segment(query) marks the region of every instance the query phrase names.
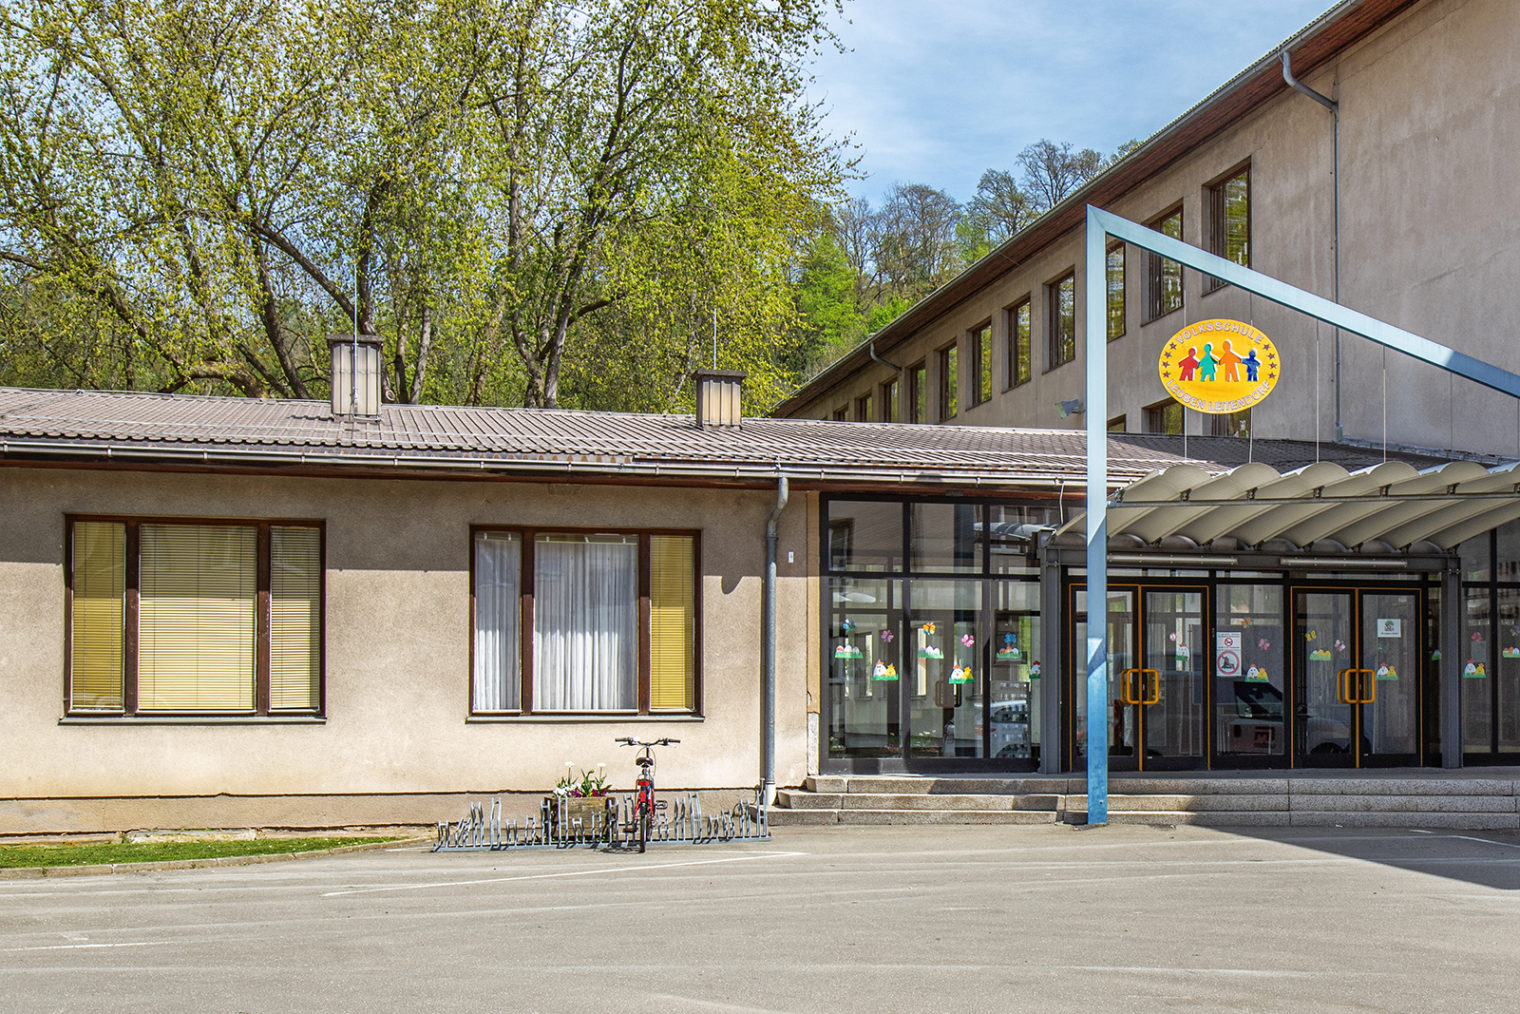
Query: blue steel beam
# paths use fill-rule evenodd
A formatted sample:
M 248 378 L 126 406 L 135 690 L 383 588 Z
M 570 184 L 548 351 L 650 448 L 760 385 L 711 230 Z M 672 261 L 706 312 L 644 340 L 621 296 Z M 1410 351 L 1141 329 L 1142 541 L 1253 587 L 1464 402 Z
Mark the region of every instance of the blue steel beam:
M 1149 228 L 1089 205 L 1086 210 L 1084 343 L 1086 359 L 1086 479 L 1087 765 L 1088 824 L 1106 824 L 1108 815 L 1107 528 L 1107 368 L 1105 258 L 1108 237 L 1117 238 L 1210 275 L 1269 300 L 1508 395 L 1520 398 L 1520 376 L 1167 236 Z

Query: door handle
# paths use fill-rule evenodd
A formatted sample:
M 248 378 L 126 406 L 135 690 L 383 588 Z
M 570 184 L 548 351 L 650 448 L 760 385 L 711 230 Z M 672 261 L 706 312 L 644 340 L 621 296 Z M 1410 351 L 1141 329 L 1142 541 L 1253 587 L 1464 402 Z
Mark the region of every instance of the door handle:
M 1154 669 L 1139 669 L 1142 683 L 1142 699 L 1140 703 L 1146 706 L 1154 705 L 1160 702 L 1160 692 L 1159 672 Z M 1147 685 L 1152 692 L 1147 696 L 1145 689 Z
M 1145 671 L 1140 669 L 1127 669 L 1122 671 L 1120 675 L 1121 683 L 1121 703 L 1128 705 L 1140 705 L 1144 703 L 1135 692 L 1134 677 Z
M 1374 676 L 1373 670 L 1362 668 L 1349 668 L 1338 671 L 1338 700 L 1344 704 L 1358 704 L 1371 703 L 1375 698 L 1375 685 L 1371 695 L 1363 698 L 1363 678 Z
M 1371 670 L 1360 670 L 1363 674 L 1358 703 L 1370 704 L 1375 702 L 1377 689 L 1375 673 Z

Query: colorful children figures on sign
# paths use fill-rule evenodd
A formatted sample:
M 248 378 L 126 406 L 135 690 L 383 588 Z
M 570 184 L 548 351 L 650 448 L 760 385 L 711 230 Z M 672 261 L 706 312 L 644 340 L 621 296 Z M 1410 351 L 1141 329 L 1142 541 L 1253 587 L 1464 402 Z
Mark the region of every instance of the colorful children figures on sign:
M 1224 414 L 1242 411 L 1260 402 L 1271 392 L 1279 376 L 1281 364 L 1274 344 L 1263 333 L 1246 323 L 1224 319 L 1210 319 L 1193 324 L 1176 333 L 1163 348 L 1158 367 L 1162 383 L 1171 396 L 1186 407 L 1205 413 Z

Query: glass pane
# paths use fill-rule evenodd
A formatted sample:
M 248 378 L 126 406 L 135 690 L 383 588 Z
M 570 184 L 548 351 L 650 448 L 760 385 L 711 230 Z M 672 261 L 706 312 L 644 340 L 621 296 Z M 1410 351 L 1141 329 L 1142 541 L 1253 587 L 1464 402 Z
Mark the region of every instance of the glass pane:
M 991 699 L 989 757 L 1039 760 L 1042 739 L 1040 716 L 1041 660 L 1040 631 L 1040 589 L 1037 581 L 1001 581 L 993 585 L 996 602 L 988 692 Z
M 1202 593 L 1198 591 L 1149 590 L 1144 598 L 1145 655 L 1141 674 L 1132 679 L 1132 693 L 1141 699 L 1144 710 L 1144 744 L 1146 757 L 1201 757 L 1204 752 L 1203 723 L 1203 665 L 1207 657 L 1203 651 Z
M 1107 339 L 1112 341 L 1125 334 L 1125 246 L 1119 245 L 1108 251 L 1106 259 L 1106 295 Z
M 1011 374 L 1009 384 L 1013 386 L 1027 382 L 1031 376 L 1031 307 L 1029 301 L 1024 300 L 1011 311 L 1009 324 L 1010 364 Z
M 899 571 L 903 570 L 903 505 L 899 503 L 833 500 L 827 504 L 829 543 L 829 565 L 831 570 Z
M 254 637 L 257 570 L 257 531 L 244 526 L 143 524 L 140 529 L 140 580 L 138 705 L 139 711 L 251 711 L 254 707 Z
M 1134 593 L 1129 590 L 1112 590 L 1108 592 L 1108 618 L 1106 671 L 1108 688 L 1105 709 L 1110 718 L 1108 724 L 1109 756 L 1134 757 L 1138 732 L 1137 705 L 1123 703 L 1121 673 L 1135 665 Z M 1087 733 L 1087 625 L 1086 620 L 1087 596 L 1085 589 L 1076 591 L 1074 637 L 1069 668 L 1074 675 L 1075 726 L 1074 735 L 1075 765 L 1079 768 L 1085 765 Z
M 992 505 L 985 508 L 989 533 L 990 566 L 994 573 L 1033 573 L 1038 564 L 1031 561 L 1031 556 L 1037 551 L 1039 534 L 1054 531 L 1060 521 L 1058 508 L 1040 506 Z
M 1496 579 L 1506 581 L 1520 581 L 1520 521 L 1507 523 L 1496 530 Z
M 1284 664 L 1282 590 L 1278 585 L 1219 585 L 1216 594 L 1216 753 L 1221 756 L 1256 756 L 1283 757 L 1287 748 L 1287 727 L 1285 723 L 1286 671 Z M 1219 639 L 1232 634 L 1238 651 L 1239 664 L 1229 665 L 1235 656 L 1227 656 L 1225 665 L 1219 664 Z
M 992 371 L 992 330 L 990 324 L 979 327 L 975 336 L 977 360 L 977 403 L 985 403 L 991 399 L 993 390 Z
M 1225 181 L 1221 188 L 1224 243 L 1223 249 L 1215 252 L 1238 265 L 1250 266 L 1249 239 L 1249 171 Z
M 691 710 L 695 708 L 695 615 L 694 540 L 689 536 L 651 535 L 650 543 L 650 707 L 655 710 Z
M 520 615 L 521 539 L 516 533 L 477 533 L 475 539 L 475 626 L 472 710 L 477 712 L 514 711 L 519 709 L 521 692 Z
M 1352 599 L 1345 593 L 1306 593 L 1299 594 L 1295 644 L 1297 672 L 1302 674 L 1299 695 L 1300 704 L 1295 715 L 1295 735 L 1298 752 L 1321 756 L 1350 754 L 1352 749 L 1351 730 L 1351 706 L 1339 673 L 1353 666 Z
M 1076 340 L 1075 317 L 1075 276 L 1068 276 L 1057 283 L 1053 294 L 1055 302 L 1052 324 L 1053 328 L 1052 366 L 1072 361 L 1075 357 Z
M 636 688 L 638 645 L 637 539 L 630 536 L 541 535 L 535 539 L 534 584 L 533 709 L 538 710 L 634 710 L 637 706 Z
M 981 537 L 984 509 L 981 505 L 915 503 L 910 505 L 911 567 L 916 572 L 948 572 L 981 573 L 983 559 Z
M 1416 721 L 1420 666 L 1421 616 L 1417 610 L 1418 596 L 1411 594 L 1363 594 L 1362 599 L 1362 647 L 1361 668 L 1373 670 L 1372 678 L 1363 674 L 1358 696 L 1362 703 L 1362 750 L 1364 754 L 1416 754 L 1419 741 Z
M 984 713 L 986 674 L 980 660 L 983 653 L 977 639 L 981 601 L 981 582 L 917 581 L 911 585 L 912 605 L 908 632 L 911 672 L 906 674 L 902 691 L 908 699 L 911 752 L 922 757 L 985 757 Z
M 880 757 L 901 755 L 899 688 L 908 673 L 900 654 L 902 632 L 901 581 L 837 578 L 829 580 L 830 600 L 828 653 L 829 749 L 830 757 Z
M 70 663 L 70 705 L 73 710 L 121 710 L 123 703 L 124 587 L 125 525 L 118 522 L 79 522 L 73 525 L 73 561 Z
M 274 710 L 313 710 L 320 706 L 322 623 L 322 570 L 321 539 L 319 529 L 307 526 L 270 526 L 270 708 Z
M 1486 533 L 1463 543 L 1459 546 L 1462 579 L 1468 581 L 1486 581 L 1490 579 L 1492 550 L 1491 533 Z
M 1490 658 L 1487 649 L 1491 634 L 1490 592 L 1488 585 L 1466 588 L 1462 637 L 1464 653 L 1455 667 L 1444 667 L 1447 672 L 1457 669 L 1461 671 L 1461 718 L 1463 751 L 1471 753 L 1490 753 L 1493 749 L 1493 691 L 1488 669 L 1497 661 Z
M 958 349 L 953 346 L 940 351 L 941 391 L 940 418 L 947 419 L 955 417 L 958 410 Z
M 1499 648 L 1497 692 L 1498 734 L 1497 750 L 1502 753 L 1520 752 L 1520 589 L 1500 588 L 1498 594 L 1500 642 Z

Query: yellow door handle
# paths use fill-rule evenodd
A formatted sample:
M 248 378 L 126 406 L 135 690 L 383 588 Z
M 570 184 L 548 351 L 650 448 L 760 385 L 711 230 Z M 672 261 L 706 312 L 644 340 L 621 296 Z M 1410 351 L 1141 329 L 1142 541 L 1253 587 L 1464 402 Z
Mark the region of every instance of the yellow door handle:
M 1159 703 L 1161 693 L 1160 689 L 1159 672 L 1154 669 L 1139 669 L 1142 681 L 1142 688 L 1148 686 L 1152 692 L 1147 696 L 1143 688 L 1141 692 L 1142 696 L 1141 704 L 1148 706 Z
M 1139 705 L 1144 702 L 1135 694 L 1133 678 L 1144 670 L 1136 669 L 1126 669 L 1121 672 L 1121 703 L 1128 705 Z
M 1362 668 L 1349 668 L 1338 671 L 1338 698 L 1342 704 L 1359 704 L 1372 703 L 1375 699 L 1375 681 L 1368 681 L 1373 688 L 1370 696 L 1363 697 L 1363 688 L 1362 677 L 1374 677 L 1374 670 Z

